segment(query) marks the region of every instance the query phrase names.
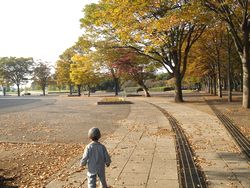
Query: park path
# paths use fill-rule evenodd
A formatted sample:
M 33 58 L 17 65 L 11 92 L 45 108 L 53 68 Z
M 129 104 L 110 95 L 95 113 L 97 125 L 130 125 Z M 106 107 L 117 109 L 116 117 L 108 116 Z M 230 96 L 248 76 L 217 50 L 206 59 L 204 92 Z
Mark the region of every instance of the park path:
M 113 162 L 106 172 L 108 184 L 113 187 L 140 188 L 150 187 L 161 188 L 170 188 L 179 187 L 174 136 L 169 123 L 165 116 L 159 110 L 147 102 L 149 102 L 163 108 L 178 120 L 191 144 L 196 156 L 196 161 L 201 167 L 205 174 L 209 187 L 240 187 L 248 188 L 250 184 L 250 168 L 249 163 L 245 157 L 240 152 L 232 138 L 224 127 L 214 115 L 180 104 L 172 103 L 163 98 L 152 98 L 148 99 L 140 98 L 129 99 L 135 103 L 131 105 L 131 111 L 127 119 L 120 121 L 120 127 L 103 142 L 107 147 L 111 155 Z M 77 161 L 59 173 L 57 178 L 52 181 L 46 186 L 47 188 L 68 187 L 87 187 L 86 180 L 86 170 L 82 172 L 74 172 L 79 166 L 79 158 Z
M 179 121 L 187 136 L 197 157 L 196 161 L 202 168 L 210 187 L 239 187 L 250 188 L 250 166 L 249 162 L 245 156 L 241 153 L 234 140 L 231 136 L 226 129 L 215 115 L 210 115 L 214 113 L 209 111 L 209 114 L 203 111 L 180 104 L 169 102 L 165 99 L 161 98 L 151 98 L 149 101 L 161 107 L 167 111 Z M 207 106 L 207 111 L 211 110 L 209 106 Z
M 151 187 L 164 188 L 168 187 L 171 188 L 179 187 L 174 137 L 167 119 L 161 112 L 149 104 L 142 101 L 133 101 L 136 103 L 131 105 L 131 111 L 127 119 L 120 122 L 121 126 L 103 142 L 106 146 L 111 155 L 112 161 L 111 166 L 107 169 L 106 173 L 108 184 L 113 187 L 140 188 Z M 75 172 L 79 167 L 79 159 L 73 164 L 58 174 L 57 178 L 52 181 L 46 186 L 47 188 L 68 187 L 87 187 L 86 174 L 86 169 L 82 172 Z

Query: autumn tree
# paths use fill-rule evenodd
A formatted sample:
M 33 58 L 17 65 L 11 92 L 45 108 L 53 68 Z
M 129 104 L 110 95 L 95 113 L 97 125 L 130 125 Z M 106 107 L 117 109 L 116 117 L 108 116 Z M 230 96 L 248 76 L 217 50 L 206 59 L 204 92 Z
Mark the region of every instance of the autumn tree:
M 113 63 L 113 67 L 115 67 L 118 71 L 118 75 L 125 79 L 126 80 L 132 80 L 136 82 L 143 90 L 145 94 L 146 97 L 150 97 L 147 86 L 145 85 L 145 81 L 151 77 L 152 77 L 155 70 L 155 67 L 151 65 L 152 63 L 151 59 L 146 57 L 139 54 L 136 51 L 128 50 L 121 49 L 117 51 L 120 53 L 120 57 Z
M 98 66 L 100 66 L 100 70 L 104 70 L 105 74 L 111 76 L 115 84 L 115 95 L 118 95 L 121 80 L 122 81 L 129 80 L 129 79 L 133 80 L 145 90 L 145 96 L 149 96 L 148 89 L 144 83 L 147 78 L 152 74 L 156 67 L 156 65 L 152 66 L 153 62 L 151 59 L 138 53 L 134 50 L 128 48 L 118 47 L 117 44 L 111 41 L 101 40 L 97 40 L 89 39 L 84 34 L 77 43 L 84 49 L 85 53 L 88 51 L 88 55 L 91 56 L 92 61 Z M 87 38 L 89 42 L 86 42 Z M 91 40 L 91 45 L 89 44 Z M 158 66 L 159 68 L 159 63 Z
M 96 47 L 96 51 L 93 53 L 95 61 L 99 63 L 103 70 L 107 70 L 106 75 L 112 78 L 114 83 L 115 95 L 116 96 L 117 96 L 120 89 L 120 83 L 121 81 L 119 76 L 117 67 L 112 65 L 114 64 L 114 62 L 118 59 L 119 55 L 118 51 L 115 49 L 107 45 L 105 45 L 105 42 L 98 42 Z
M 50 66 L 48 62 L 39 61 L 36 65 L 33 71 L 33 77 L 34 83 L 38 84 L 41 88 L 43 92 L 43 96 L 45 96 L 45 91 L 46 87 L 48 87 L 49 82 L 51 78 L 51 67 L 52 69 L 51 64 Z
M 93 35 L 90 36 L 85 34 L 81 36 L 76 44 L 77 45 L 80 50 L 81 48 L 80 54 L 88 54 L 90 55 L 93 62 L 95 62 L 96 66 L 100 67 L 100 71 L 101 69 L 106 75 L 107 76 L 112 78 L 114 83 L 115 94 L 117 97 L 120 87 L 120 79 L 117 70 L 113 65 L 113 62 L 116 61 L 119 56 L 119 55 L 118 51 L 114 48 L 112 47 L 116 45 L 111 41 L 113 40 L 107 41 L 109 40 L 102 40 L 98 38 L 93 37 Z
M 4 78 L 5 79 L 14 84 L 16 84 L 18 91 L 18 96 L 20 96 L 20 85 L 27 82 L 28 81 L 28 77 L 32 72 L 32 67 L 34 63 L 33 58 L 27 58 L 19 57 L 21 58 L 13 57 L 2 57 L 4 58 L 0 58 L 1 70 L 2 74 Z
M 235 46 L 234 44 L 233 46 L 233 40 L 230 34 L 228 28 L 227 30 L 226 44 L 224 47 L 227 52 L 227 83 L 228 97 L 228 101 L 231 102 L 232 102 L 232 90 L 235 89 L 236 91 L 239 90 L 243 91 L 242 90 L 243 83 L 242 82 L 242 67 L 240 57 Z
M 54 71 L 52 71 L 49 81 L 48 90 L 50 90 L 54 91 L 58 89 L 57 82 L 57 80 L 56 75 Z
M 216 1 L 212 0 L 203 0 L 199 2 L 205 7 L 216 15 L 221 20 L 226 23 L 230 33 L 233 39 L 239 55 L 241 59 L 242 66 L 243 72 L 243 97 L 242 106 L 245 108 L 250 108 L 250 56 L 249 45 L 250 23 L 249 19 L 250 15 L 250 8 L 248 0 L 220 0 Z
M 226 44 L 227 46 L 226 39 L 226 31 L 225 26 L 224 28 L 222 24 L 217 24 L 219 25 L 216 25 L 212 28 L 208 28 L 203 37 L 206 41 L 202 40 L 202 46 L 201 55 L 203 55 L 206 53 L 210 60 L 210 63 L 213 64 L 214 68 L 214 94 L 216 95 L 216 90 L 217 88 L 219 98 L 220 97 L 222 97 L 222 84 L 223 77 L 225 81 L 225 72 L 226 66 L 225 66 L 227 58 L 227 52 L 225 48 Z
M 72 59 L 74 63 L 72 65 L 71 63 L 70 72 L 70 78 L 72 82 L 78 86 L 78 93 L 79 97 L 81 95 L 80 90 L 81 86 L 86 86 L 88 90 L 88 96 L 90 96 L 90 92 L 91 86 L 93 86 L 99 83 L 100 79 L 100 76 L 99 71 L 95 65 L 94 62 L 92 62 L 90 57 L 86 55 L 75 55 Z
M 230 37 L 227 33 L 227 29 L 220 23 L 218 22 L 212 26 L 208 27 L 194 47 L 191 54 L 189 67 L 187 73 L 188 76 L 192 75 L 200 78 L 205 84 L 209 93 L 216 95 L 217 93 L 217 87 L 218 89 L 218 94 L 221 98 L 222 94 L 222 84 L 225 90 L 228 86 L 230 91 L 230 85 L 231 85 L 230 81 L 234 75 L 237 75 L 238 68 L 237 67 L 239 61 L 236 53 L 236 49 L 231 45 L 232 41 Z M 233 67 L 232 65 L 228 66 L 228 61 L 234 62 Z M 225 81 L 230 80 L 227 82 Z M 230 92 L 229 97 L 230 99 Z
M 59 56 L 59 60 L 56 61 L 56 72 L 57 84 L 60 86 L 64 85 L 68 85 L 70 89 L 70 94 L 72 94 L 72 90 L 73 86 L 72 84 L 73 84 L 70 78 L 70 67 L 73 62 L 72 59 L 72 57 L 76 54 L 74 46 L 71 47 L 67 49 Z
M 4 97 L 6 94 L 6 87 L 8 84 L 8 80 L 5 78 L 3 69 L 1 67 L 3 66 L 3 62 L 0 61 L 0 85 L 2 88 Z
M 86 30 L 94 35 L 98 35 L 99 33 L 100 38 L 107 37 L 118 43 L 120 47 L 129 48 L 135 50 L 140 54 L 152 59 L 156 64 L 160 63 L 175 79 L 176 92 L 175 99 L 176 102 L 183 102 L 181 84 L 186 70 L 188 55 L 192 46 L 200 36 L 204 29 L 204 25 L 200 25 L 196 23 L 197 16 L 192 17 L 192 21 L 190 21 L 190 16 L 199 9 L 189 8 L 193 11 L 188 11 L 189 6 L 193 5 L 188 1 L 136 1 L 102 0 L 97 4 L 93 4 L 88 6 L 84 9 L 85 17 L 81 19 L 82 25 Z

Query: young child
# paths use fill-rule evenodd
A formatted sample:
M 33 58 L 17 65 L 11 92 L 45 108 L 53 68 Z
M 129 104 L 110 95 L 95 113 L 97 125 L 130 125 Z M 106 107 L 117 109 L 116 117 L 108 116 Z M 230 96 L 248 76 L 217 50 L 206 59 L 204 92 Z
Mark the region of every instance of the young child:
M 105 146 L 99 142 L 97 141 L 100 139 L 101 135 L 100 130 L 94 127 L 90 129 L 88 133 L 88 137 L 92 140 L 92 142 L 88 144 L 85 148 L 82 159 L 81 159 L 80 163 L 81 167 L 88 165 L 88 170 L 87 174 L 88 180 L 88 188 L 96 188 L 96 176 L 98 176 L 100 180 L 101 184 L 103 188 L 107 188 L 107 185 L 105 175 L 105 163 L 107 167 L 110 165 L 111 161 L 110 157 Z

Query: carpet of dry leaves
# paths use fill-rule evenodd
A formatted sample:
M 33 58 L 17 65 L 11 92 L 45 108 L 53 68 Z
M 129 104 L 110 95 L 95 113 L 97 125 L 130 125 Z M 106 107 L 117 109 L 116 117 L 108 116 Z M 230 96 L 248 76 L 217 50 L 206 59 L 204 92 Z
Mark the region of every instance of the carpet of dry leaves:
M 21 187 L 43 187 L 57 171 L 61 169 L 69 162 L 73 159 L 81 154 L 84 148 L 84 145 L 78 144 L 49 144 L 15 143 L 0 143 L 0 148 L 1 156 L 0 160 L 1 166 L 0 177 L 5 178 L 5 180 L 2 185 L 14 186 L 15 185 Z

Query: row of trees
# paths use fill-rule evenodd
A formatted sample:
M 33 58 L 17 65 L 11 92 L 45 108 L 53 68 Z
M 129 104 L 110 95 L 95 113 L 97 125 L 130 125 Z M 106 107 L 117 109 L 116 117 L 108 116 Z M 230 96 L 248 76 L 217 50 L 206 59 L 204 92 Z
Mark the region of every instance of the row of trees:
M 234 45 L 233 46 L 233 41 L 225 25 L 220 24 L 211 28 L 207 28 L 197 43 L 194 47 L 190 55 L 190 59 L 189 68 L 186 76 L 194 76 L 199 78 L 204 84 L 207 91 L 212 94 L 222 97 L 222 90 L 223 88 L 228 90 L 228 100 L 232 102 L 232 89 L 242 91 L 242 70 L 241 61 L 236 49 Z
M 203 82 L 211 93 L 217 94 L 217 88 L 220 97 L 222 94 L 222 86 L 227 87 L 230 95 L 232 85 L 232 81 L 241 83 L 243 92 L 243 100 L 242 105 L 246 108 L 250 108 L 250 97 L 249 93 L 250 83 L 249 73 L 250 69 L 249 48 L 249 34 L 250 30 L 249 11 L 249 4 L 248 0 L 195 0 L 139 1 L 100 0 L 99 3 L 87 5 L 84 9 L 84 16 L 81 20 L 81 27 L 85 29 L 85 34 L 79 38 L 78 42 L 61 56 L 57 63 L 57 76 L 61 83 L 76 84 L 84 84 L 89 85 L 85 79 L 91 71 L 94 80 L 98 78 L 97 74 L 102 70 L 108 70 L 110 74 L 117 83 L 122 72 L 124 78 L 128 77 L 136 80 L 148 96 L 144 81 L 149 74 L 160 66 L 165 68 L 169 74 L 175 81 L 175 102 L 183 102 L 182 91 L 182 85 L 183 79 L 188 79 L 193 78 Z M 60 75 L 64 75 L 60 79 Z M 90 83 L 94 83 L 93 79 Z
M 153 76 L 157 69 L 163 67 L 168 73 L 168 78 L 174 78 L 175 84 L 175 102 L 183 102 L 182 89 L 183 80 L 204 83 L 208 92 L 221 96 L 223 87 L 229 91 L 229 101 L 231 101 L 231 93 L 233 86 L 243 91 L 243 107 L 249 108 L 250 104 L 249 90 L 250 86 L 249 75 L 250 68 L 249 51 L 249 2 L 245 0 L 190 0 L 184 1 L 180 0 L 158 1 L 153 0 L 141 1 L 99 0 L 99 3 L 87 5 L 84 9 L 84 16 L 81 20 L 81 26 L 86 33 L 79 38 L 76 44 L 68 49 L 61 55 L 56 63 L 56 80 L 58 86 L 69 85 L 71 93 L 76 85 L 80 96 L 80 88 L 84 86 L 90 91 L 92 87 L 108 77 L 112 78 L 115 85 L 115 92 L 117 96 L 121 84 L 127 80 L 134 80 L 144 91 L 146 96 L 150 96 L 145 81 Z M 2 83 L 15 83 L 17 87 L 29 77 L 33 77 L 35 81 L 39 82 L 45 92 L 46 81 L 52 76 L 43 72 L 50 72 L 50 67 L 42 63 L 35 65 L 32 58 L 0 58 L 0 79 Z M 38 71 L 34 67 L 39 67 Z
M 22 58 L 12 57 L 4 57 L 0 58 L 0 84 L 4 89 L 7 85 L 11 85 L 15 84 L 17 87 L 18 96 L 20 96 L 20 87 L 22 84 L 26 84 L 29 80 L 31 80 L 36 84 L 40 86 L 43 91 L 43 95 L 45 95 L 45 89 L 49 81 L 52 77 L 51 70 L 52 67 L 46 62 L 40 61 L 40 60 L 36 62 L 31 58 L 26 58 L 20 57 Z
M 148 89 L 145 84 L 145 81 L 149 78 L 154 76 L 155 71 L 157 67 L 151 65 L 152 63 L 149 58 L 146 57 L 139 54 L 133 49 L 115 48 L 109 44 L 102 41 L 98 41 L 94 43 L 88 39 L 81 37 L 77 43 L 72 47 L 66 50 L 60 57 L 60 58 L 56 63 L 56 76 L 58 85 L 69 85 L 71 89 L 73 85 L 77 85 L 79 96 L 80 94 L 80 88 L 84 85 L 89 92 L 89 94 L 92 87 L 97 85 L 104 80 L 108 78 L 113 80 L 114 85 L 115 95 L 118 95 L 118 91 L 120 90 L 120 86 L 123 82 L 128 80 L 132 80 L 138 84 L 144 91 L 146 96 L 150 96 Z
M 121 79 L 123 77 L 123 81 L 132 80 L 145 89 L 145 95 L 149 96 L 148 90 L 144 82 L 149 78 L 155 78 L 154 71 L 150 71 L 144 72 L 145 68 L 135 65 L 146 59 L 143 57 L 135 56 L 135 54 L 130 51 L 123 54 L 119 53 L 119 59 L 116 63 L 112 64 L 111 71 L 101 73 L 99 69 L 105 68 L 98 63 L 96 64 L 87 56 L 82 56 L 72 53 L 75 55 L 69 58 L 70 51 L 73 52 L 72 49 L 67 49 L 60 57 L 65 57 L 67 53 L 68 61 L 72 61 L 72 64 L 66 62 L 61 59 L 57 61 L 57 69 L 56 74 L 51 74 L 51 66 L 46 62 L 38 61 L 34 62 L 32 58 L 26 58 L 6 57 L 0 58 L 0 85 L 4 89 L 3 93 L 5 94 L 5 89 L 13 85 L 17 85 L 17 92 L 20 97 L 20 86 L 31 82 L 32 89 L 42 89 L 44 96 L 45 94 L 45 88 L 50 86 L 54 88 L 53 90 L 67 89 L 66 84 L 71 91 L 71 94 L 77 87 L 79 96 L 84 85 L 89 92 L 89 96 L 92 89 L 98 88 L 102 90 L 106 90 L 113 91 L 115 85 L 115 92 L 117 96 L 120 89 Z

